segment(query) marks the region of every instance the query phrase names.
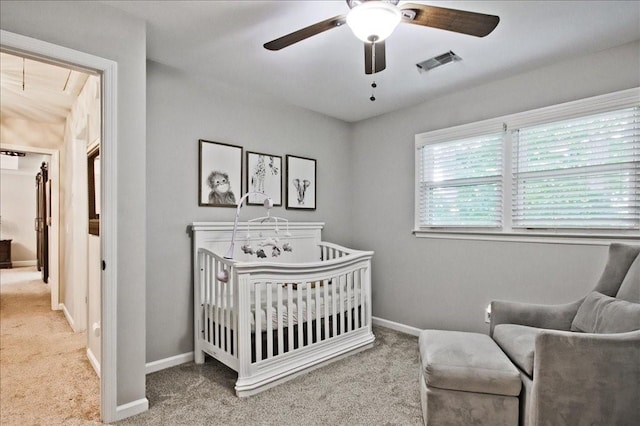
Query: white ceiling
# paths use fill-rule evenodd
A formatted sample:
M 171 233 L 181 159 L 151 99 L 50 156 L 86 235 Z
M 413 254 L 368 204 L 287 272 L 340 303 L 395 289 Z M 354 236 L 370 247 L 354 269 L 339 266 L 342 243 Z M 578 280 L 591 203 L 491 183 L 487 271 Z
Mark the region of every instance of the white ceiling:
M 224 85 L 299 106 L 350 122 L 357 121 L 426 101 L 452 91 L 513 75 L 571 57 L 584 55 L 640 39 L 640 1 L 445 1 L 415 2 L 500 16 L 500 22 L 494 31 L 483 39 L 440 30 L 402 23 L 386 42 L 386 70 L 372 76 L 365 76 L 363 46 L 346 25 L 325 32 L 278 51 L 269 51 L 263 48 L 264 43 L 304 27 L 349 11 L 345 0 L 323 1 L 108 1 L 103 2 L 147 21 L 147 56 L 151 60 L 180 69 L 196 78 L 204 85 Z M 463 60 L 420 74 L 414 64 L 450 50 L 455 51 Z M 375 103 L 369 100 L 373 78 L 377 84 Z
M 1 119 L 16 118 L 45 123 L 64 123 L 75 101 L 88 78 L 88 74 L 67 68 L 6 53 L 1 51 L 0 56 L 0 115 Z

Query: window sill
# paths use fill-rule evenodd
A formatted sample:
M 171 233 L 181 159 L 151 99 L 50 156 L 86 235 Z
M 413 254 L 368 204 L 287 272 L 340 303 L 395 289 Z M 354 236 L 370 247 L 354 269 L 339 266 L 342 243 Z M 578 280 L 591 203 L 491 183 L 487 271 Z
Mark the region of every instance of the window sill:
M 504 242 L 555 244 L 589 245 L 606 246 L 613 242 L 630 243 L 640 244 L 640 233 L 612 234 L 590 233 L 592 234 L 581 234 L 564 232 L 506 232 L 484 231 L 428 230 L 422 230 L 418 229 L 412 231 L 416 238 L 446 239 L 455 240 L 495 241 Z

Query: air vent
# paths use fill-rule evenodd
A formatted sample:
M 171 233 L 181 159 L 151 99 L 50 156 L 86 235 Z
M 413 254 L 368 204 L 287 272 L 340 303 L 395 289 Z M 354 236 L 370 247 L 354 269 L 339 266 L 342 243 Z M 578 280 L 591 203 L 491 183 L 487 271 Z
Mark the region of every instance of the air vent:
M 463 59 L 452 51 L 450 51 L 445 53 L 426 60 L 417 64 L 418 70 L 421 72 L 425 72 L 454 61 L 460 61 Z

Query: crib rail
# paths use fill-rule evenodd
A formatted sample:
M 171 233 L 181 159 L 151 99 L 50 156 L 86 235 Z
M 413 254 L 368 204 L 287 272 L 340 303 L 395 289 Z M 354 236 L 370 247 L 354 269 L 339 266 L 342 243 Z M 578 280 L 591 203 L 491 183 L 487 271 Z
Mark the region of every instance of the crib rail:
M 238 305 L 234 279 L 233 274 L 229 273 L 230 278 L 227 282 L 219 281 L 217 274 L 224 270 L 233 271 L 233 262 L 205 249 L 199 249 L 197 254 L 198 258 L 194 290 L 195 340 L 196 350 L 195 354 L 196 362 L 204 362 L 201 350 L 206 350 L 232 368 L 237 369 L 237 350 L 238 346 L 237 335 L 234 331 L 238 329 L 238 318 L 233 307 Z
M 197 277 L 194 292 L 194 314 L 196 318 L 195 344 L 196 362 L 205 361 L 200 353 L 204 350 L 240 373 L 238 377 L 254 377 L 261 368 L 266 368 L 280 359 L 309 353 L 358 333 L 371 336 L 371 320 L 370 261 L 373 253 L 348 249 L 331 243 L 320 243 L 320 261 L 310 263 L 282 264 L 254 262 L 241 262 L 225 259 L 206 249 L 198 248 Z M 224 269 L 230 272 L 228 282 L 219 281 L 215 275 Z

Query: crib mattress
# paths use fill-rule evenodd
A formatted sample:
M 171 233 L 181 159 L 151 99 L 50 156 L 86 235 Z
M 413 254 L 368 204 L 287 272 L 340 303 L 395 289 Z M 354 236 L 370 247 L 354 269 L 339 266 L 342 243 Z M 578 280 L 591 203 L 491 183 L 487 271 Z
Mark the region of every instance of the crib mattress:
M 360 293 L 351 292 L 350 297 L 345 290 L 342 294 L 335 295 L 335 303 L 333 294 L 330 286 L 327 296 L 322 290 L 320 297 L 312 289 L 312 297 L 307 301 L 307 290 L 293 290 L 291 303 L 289 303 L 287 291 L 283 291 L 282 303 L 280 307 L 283 327 L 291 326 L 306 322 L 310 316 L 311 321 L 331 315 L 348 309 L 358 308 L 360 304 Z M 267 308 L 266 295 L 261 296 L 261 306 L 259 310 L 261 331 L 267 331 L 267 317 L 271 322 L 273 331 L 278 328 L 278 302 L 277 295 L 273 295 L 271 311 Z M 210 317 L 214 320 L 218 318 L 234 318 L 234 310 L 231 301 L 230 306 L 225 308 L 223 303 L 216 305 L 206 304 Z M 256 330 L 256 314 L 255 303 L 252 303 L 250 323 L 252 332 Z M 301 292 L 301 315 L 299 315 L 297 292 Z M 316 308 L 317 303 L 319 308 Z

